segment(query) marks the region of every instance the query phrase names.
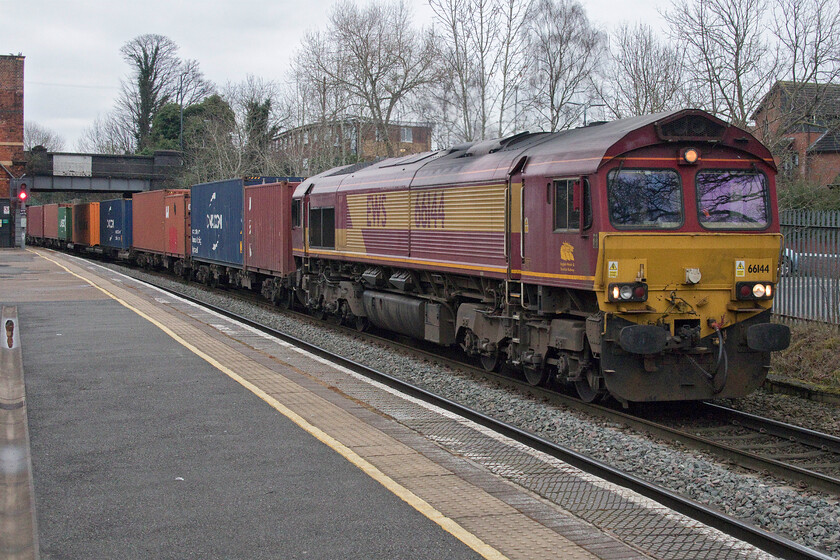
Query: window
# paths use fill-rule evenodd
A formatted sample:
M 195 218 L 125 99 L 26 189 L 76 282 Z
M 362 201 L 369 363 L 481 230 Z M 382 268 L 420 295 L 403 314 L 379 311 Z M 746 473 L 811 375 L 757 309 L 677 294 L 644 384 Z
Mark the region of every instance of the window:
M 553 220 L 554 230 L 580 230 L 580 212 L 582 207 L 584 214 L 584 230 L 592 226 L 592 214 L 589 184 L 587 180 L 583 180 L 582 199 L 578 203 L 578 208 L 575 210 L 574 191 L 577 180 L 555 180 L 553 184 L 554 219 Z
M 573 203 L 574 187 L 575 181 L 571 180 L 558 180 L 553 182 L 554 188 L 554 230 L 579 229 L 580 225 L 580 211 L 574 209 Z
M 765 176 L 761 173 L 731 170 L 698 172 L 695 180 L 700 224 L 709 229 L 765 229 L 769 223 L 767 183 Z
M 301 227 L 301 210 L 302 200 L 293 200 L 291 207 L 291 213 L 292 227 Z
M 335 208 L 310 208 L 309 215 L 309 241 L 310 247 L 326 248 L 335 249 Z
M 611 224 L 620 229 L 675 229 L 681 226 L 683 219 L 682 190 L 679 176 L 675 171 L 669 170 L 641 169 L 619 169 L 608 172 L 608 200 Z
M 413 129 L 410 127 L 401 127 L 400 132 L 400 141 L 404 143 L 413 143 Z

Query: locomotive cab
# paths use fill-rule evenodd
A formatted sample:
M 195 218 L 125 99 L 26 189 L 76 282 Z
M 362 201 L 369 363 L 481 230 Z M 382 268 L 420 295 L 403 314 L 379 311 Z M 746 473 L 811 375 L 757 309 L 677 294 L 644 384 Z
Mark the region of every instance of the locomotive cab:
M 600 379 L 587 379 L 630 401 L 694 399 L 743 396 L 761 385 L 769 368 L 770 352 L 787 348 L 790 334 L 786 326 L 770 323 L 770 313 L 777 283 L 781 236 L 779 232 L 772 159 L 746 136 L 731 137 L 734 130 L 698 113 L 656 126 L 657 134 L 669 143 L 630 151 L 611 161 L 598 173 L 605 187 L 606 195 L 595 284 L 600 311 Z

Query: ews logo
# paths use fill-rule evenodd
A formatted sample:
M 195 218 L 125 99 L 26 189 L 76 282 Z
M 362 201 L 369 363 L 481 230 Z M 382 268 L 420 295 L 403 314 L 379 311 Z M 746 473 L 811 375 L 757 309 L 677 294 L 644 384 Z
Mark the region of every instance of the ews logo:
M 386 198 L 386 194 L 379 194 L 375 195 L 367 195 L 367 207 L 366 211 L 367 225 L 369 227 L 385 227 L 387 223 L 387 213 L 385 205 Z

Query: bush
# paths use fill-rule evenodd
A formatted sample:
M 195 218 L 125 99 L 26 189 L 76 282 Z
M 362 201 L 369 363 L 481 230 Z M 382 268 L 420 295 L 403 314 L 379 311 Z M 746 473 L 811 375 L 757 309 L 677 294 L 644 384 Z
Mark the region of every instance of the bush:
M 791 344 L 786 350 L 774 353 L 771 362 L 771 369 L 774 374 L 812 384 L 836 388 L 840 388 L 840 332 L 836 326 L 820 324 L 793 324 L 791 328 Z

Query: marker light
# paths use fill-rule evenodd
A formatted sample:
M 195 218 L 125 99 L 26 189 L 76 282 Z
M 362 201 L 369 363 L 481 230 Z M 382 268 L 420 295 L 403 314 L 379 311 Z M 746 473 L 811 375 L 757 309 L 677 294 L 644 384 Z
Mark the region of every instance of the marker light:
M 765 286 L 762 284 L 755 284 L 753 287 L 752 291 L 753 295 L 757 298 L 761 298 L 765 296 L 766 290 Z

